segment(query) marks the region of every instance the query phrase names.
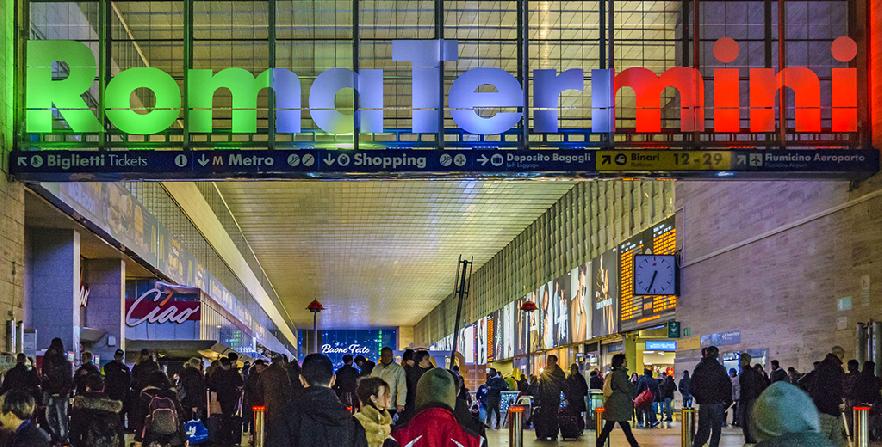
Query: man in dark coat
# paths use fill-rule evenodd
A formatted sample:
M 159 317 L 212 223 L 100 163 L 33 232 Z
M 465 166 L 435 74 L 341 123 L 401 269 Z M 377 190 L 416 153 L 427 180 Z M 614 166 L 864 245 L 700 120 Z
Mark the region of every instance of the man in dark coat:
M 370 377 L 373 369 L 376 365 L 375 363 L 367 359 L 363 355 L 359 355 L 355 357 L 355 363 L 358 368 L 360 372 L 360 377 Z
M 137 397 L 146 385 L 146 382 L 153 372 L 161 369 L 158 363 L 148 349 L 142 349 L 138 361 L 133 367 L 131 371 L 132 384 L 133 390 Z
M 291 361 L 287 363 L 286 367 L 288 376 L 292 387 L 294 397 L 299 397 L 303 393 L 304 389 L 299 379 L 301 372 L 301 368 L 295 356 Z
M 702 447 L 710 440 L 709 447 L 718 447 L 720 442 L 721 430 L 724 423 L 724 411 L 731 404 L 732 396 L 732 385 L 731 380 L 724 368 L 718 361 L 719 351 L 714 345 L 705 349 L 705 356 L 694 370 L 691 380 L 691 390 L 694 397 L 699 406 L 699 426 L 692 447 Z
M 738 419 L 746 444 L 754 444 L 757 442 L 751 428 L 751 423 L 754 404 L 765 388 L 764 383 L 764 377 L 751 366 L 751 356 L 745 352 L 740 354 L 741 373 L 738 377 L 739 385 Z
M 32 395 L 36 402 L 41 398 L 40 383 L 40 379 L 35 370 L 29 368 L 25 365 L 27 358 L 22 352 L 16 355 L 16 366 L 7 371 L 4 375 L 2 386 L 0 386 L 0 395 L 12 389 L 22 390 L 27 392 Z
M 353 362 L 353 356 L 348 354 L 343 356 L 344 365 L 335 372 L 336 377 L 334 389 L 340 399 L 345 405 L 352 406 L 357 404 L 355 394 L 359 373 L 357 369 L 352 366 Z
M 589 378 L 589 389 L 594 390 L 602 390 L 604 381 L 600 376 L 599 372 L 596 369 L 591 371 Z
M 815 375 L 808 392 L 818 410 L 820 418 L 820 433 L 828 438 L 835 447 L 847 446 L 842 424 L 840 406 L 843 401 L 843 391 L 844 373 L 842 369 L 841 362 L 837 356 L 831 353 L 827 355 L 815 371 Z
M 259 385 L 263 395 L 263 402 L 266 408 L 265 420 L 266 446 L 287 446 L 287 431 L 285 419 L 285 408 L 293 399 L 294 392 L 288 376 L 286 361 L 281 355 L 273 358 L 271 366 L 264 370 L 259 377 Z
M 32 396 L 26 391 L 13 389 L 2 396 L 0 404 L 0 425 L 14 431 L 11 438 L 7 440 L 6 447 L 50 447 L 50 438 L 48 434 L 31 422 L 35 407 L 35 402 Z
M 266 368 L 266 363 L 262 360 L 256 360 L 252 367 L 249 369 L 249 373 L 246 378 L 243 396 L 243 415 L 245 427 L 250 434 L 253 430 L 253 406 L 264 406 L 263 395 L 263 391 L 260 386 L 260 375 Z
M 486 382 L 487 392 L 486 398 L 487 418 L 487 427 L 499 429 L 501 421 L 501 391 L 508 391 L 508 385 L 495 368 L 490 368 Z M 494 415 L 496 422 L 495 427 L 492 423 Z
M 74 398 L 70 413 L 71 423 L 70 443 L 74 447 L 110 447 L 123 446 L 124 436 L 122 425 L 118 415 L 122 412 L 123 405 L 121 401 L 110 399 L 104 391 L 105 387 L 104 381 L 99 374 L 91 374 L 84 379 L 85 385 L 85 391 Z
M 54 337 L 44 357 L 42 370 L 43 374 L 42 385 L 44 392 L 48 395 L 47 414 L 48 429 L 53 441 L 57 443 L 67 442 L 69 426 L 68 410 L 69 406 L 69 396 L 73 386 L 72 365 L 67 359 L 62 340 Z
M 310 354 L 304 359 L 300 379 L 305 389 L 300 399 L 294 402 L 290 402 L 285 413 L 288 431 L 285 444 L 266 444 L 296 447 L 367 447 L 367 439 L 363 428 L 337 398 L 331 387 L 333 380 L 333 365 L 327 356 L 320 354 Z
M 652 393 L 652 399 L 646 403 L 643 407 L 637 408 L 638 414 L 638 426 L 649 428 L 654 428 L 659 424 L 656 413 L 653 408 L 653 403 L 660 397 L 659 384 L 657 380 L 652 377 L 653 372 L 651 368 L 644 368 L 644 375 L 639 378 L 636 387 L 636 395 L 638 396 L 642 393 L 647 390 Z
M 216 391 L 222 414 L 220 426 L 224 428 L 219 437 L 219 445 L 230 445 L 239 444 L 238 440 L 233 439 L 233 434 L 239 431 L 234 429 L 233 418 L 238 410 L 244 384 L 241 374 L 233 367 L 230 359 L 225 357 L 221 359 L 221 368 L 215 373 L 211 382 L 211 388 Z
M 195 357 L 188 360 L 180 375 L 180 388 L 179 392 L 181 403 L 185 413 L 184 417 L 186 421 L 207 417 L 206 410 L 207 405 L 206 398 L 206 381 L 201 371 L 202 361 Z
M 105 389 L 108 398 L 118 401 L 123 403 L 123 409 L 119 413 L 121 422 L 125 420 L 125 415 L 128 408 L 127 404 L 129 391 L 131 384 L 131 373 L 124 361 L 125 353 L 122 349 L 118 349 L 114 354 L 114 359 L 104 365 Z
M 785 369 L 781 368 L 778 360 L 772 360 L 771 363 L 772 371 L 770 375 L 770 382 L 775 383 L 779 381 L 787 381 L 789 384 L 789 378 Z
M 559 427 L 559 415 L 561 400 L 561 392 L 565 391 L 566 383 L 565 375 L 563 371 L 558 365 L 558 358 L 554 355 L 548 355 L 546 366 L 539 380 L 539 408 L 537 416 L 534 422 L 536 429 L 536 435 L 539 440 L 547 439 L 556 440 L 558 435 Z
M 84 393 L 86 388 L 86 383 L 85 379 L 91 375 L 100 375 L 100 370 L 93 362 L 93 357 L 92 353 L 88 351 L 84 351 L 81 355 L 81 366 L 76 371 L 74 375 L 75 390 L 75 394 L 79 395 Z

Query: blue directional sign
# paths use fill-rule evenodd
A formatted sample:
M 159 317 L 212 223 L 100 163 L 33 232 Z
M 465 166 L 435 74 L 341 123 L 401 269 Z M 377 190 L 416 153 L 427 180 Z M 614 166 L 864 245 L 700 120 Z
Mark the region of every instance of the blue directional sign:
M 463 150 L 412 150 L 392 149 L 370 150 L 336 150 L 314 149 L 280 150 L 217 149 L 201 151 L 82 151 L 73 150 L 43 151 L 14 151 L 10 157 L 10 169 L 16 177 L 25 181 L 211 180 L 259 178 L 267 179 L 316 178 L 479 177 L 554 177 L 639 176 L 739 178 L 823 177 L 866 178 L 879 170 L 879 153 L 875 150 L 788 150 L 772 151 L 750 150 L 715 151 L 619 150 L 558 149 L 548 150 Z

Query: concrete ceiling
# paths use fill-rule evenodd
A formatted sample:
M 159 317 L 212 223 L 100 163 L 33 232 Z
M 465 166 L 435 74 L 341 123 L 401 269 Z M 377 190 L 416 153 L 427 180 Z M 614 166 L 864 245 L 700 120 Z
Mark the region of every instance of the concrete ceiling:
M 477 269 L 512 240 L 574 185 L 567 182 L 464 181 L 366 181 L 362 182 L 337 182 L 217 183 L 218 189 L 297 327 L 311 327 L 312 318 L 305 308 L 312 299 L 319 299 L 327 309 L 321 316 L 323 327 L 399 326 L 415 324 L 452 291 L 457 259 L 460 254 L 473 258 Z

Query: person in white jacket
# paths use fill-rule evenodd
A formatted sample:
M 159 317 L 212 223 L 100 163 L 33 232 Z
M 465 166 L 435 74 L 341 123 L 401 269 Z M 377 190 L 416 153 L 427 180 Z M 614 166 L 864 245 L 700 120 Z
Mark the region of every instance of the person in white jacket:
M 381 351 L 381 355 L 380 362 L 373 369 L 371 376 L 381 378 L 389 385 L 391 392 L 391 401 L 394 407 L 389 409 L 393 417 L 397 414 L 404 412 L 407 396 L 407 388 L 405 371 L 401 365 L 395 363 L 392 349 L 388 347 L 384 347 Z

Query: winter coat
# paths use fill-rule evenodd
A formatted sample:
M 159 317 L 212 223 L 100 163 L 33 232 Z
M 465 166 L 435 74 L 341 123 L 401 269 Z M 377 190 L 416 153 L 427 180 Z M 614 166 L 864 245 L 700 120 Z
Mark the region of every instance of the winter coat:
M 416 390 L 418 381 L 427 370 L 415 365 L 411 367 L 407 366 L 403 367 L 405 371 L 407 394 L 406 403 L 406 411 L 411 412 L 415 410 Z
M 677 387 L 672 377 L 666 376 L 663 380 L 659 387 L 660 392 L 662 401 L 665 399 L 674 399 L 674 394 Z
M 181 402 L 183 407 L 189 409 L 196 408 L 201 409 L 205 409 L 207 405 L 206 400 L 206 382 L 204 377 L 198 369 L 189 366 L 184 368 L 180 374 L 180 393 L 182 396 Z
M 29 370 L 24 364 L 18 364 L 6 372 L 4 376 L 2 386 L 0 386 L 0 395 L 12 389 L 28 391 L 34 398 L 36 402 L 41 402 L 40 385 L 40 379 L 34 369 Z
M 752 368 L 745 368 L 738 377 L 739 389 L 739 400 L 746 403 L 757 399 L 765 389 L 764 378 L 756 371 Z
M 360 373 L 359 377 L 371 377 L 373 370 L 376 365 L 373 361 L 367 360 L 360 366 Z
M 290 402 L 286 410 L 287 440 L 277 444 L 268 443 L 265 445 L 273 445 L 297 447 L 367 447 L 367 441 L 365 431 L 360 424 L 341 403 L 331 388 L 318 386 L 312 386 L 305 389 L 302 396 L 295 402 Z
M 588 385 L 583 375 L 578 373 L 576 374 L 571 374 L 567 379 L 567 391 L 566 395 L 569 407 L 571 409 L 575 412 L 582 412 L 586 411 L 585 397 L 588 393 Z
M 501 391 L 508 391 L 508 385 L 503 378 L 498 375 L 487 380 L 487 402 L 496 403 L 501 402 Z
M 589 382 L 589 388 L 592 390 L 602 390 L 604 381 L 599 375 L 595 375 L 590 377 Z
M 364 405 L 355 416 L 356 419 L 361 425 L 365 431 L 368 447 L 382 447 L 385 440 L 391 438 L 392 428 L 392 418 L 388 411 L 384 410 L 382 412 L 372 405 Z
M 159 364 L 153 360 L 143 360 L 133 366 L 131 370 L 131 377 L 133 390 L 137 393 L 140 393 L 146 385 L 147 378 L 151 375 L 152 372 L 161 370 Z
M 730 378 L 725 369 L 716 359 L 710 358 L 704 358 L 696 367 L 691 378 L 691 391 L 696 401 L 699 405 L 704 404 L 727 404 L 731 402 L 732 396 L 732 386 Z
M 690 397 L 692 396 L 691 391 L 691 379 L 683 377 L 678 384 L 678 389 L 681 394 L 684 398 Z
M 779 381 L 785 381 L 789 383 L 789 379 L 786 370 L 782 368 L 777 369 L 772 371 L 770 375 L 770 379 L 771 383 L 775 383 Z
M 42 382 L 43 390 L 51 395 L 68 396 L 73 385 L 72 368 L 71 363 L 66 360 L 63 355 L 45 356 L 43 366 L 43 377 Z
M 6 442 L 6 447 L 50 447 L 50 436 L 40 428 L 35 425 L 30 421 L 24 421 Z
M 109 398 L 124 402 L 128 395 L 128 391 L 131 386 L 131 374 L 129 369 L 124 363 L 114 360 L 104 365 L 105 385 L 105 390 Z
M 263 373 L 259 373 L 254 369 L 252 369 L 245 381 L 243 396 L 243 408 L 246 409 L 256 406 L 261 406 L 264 404 L 263 399 L 263 392 L 260 386 L 260 375 Z
M 273 364 L 261 373 L 259 379 L 260 387 L 263 393 L 263 402 L 266 408 L 265 416 L 266 436 L 266 446 L 286 445 L 285 440 L 287 435 L 284 417 L 286 407 L 293 399 L 294 392 L 285 367 L 278 364 Z
M 74 375 L 75 395 L 80 395 L 86 392 L 86 379 L 91 375 L 100 375 L 100 371 L 97 366 L 91 363 L 87 363 L 78 368 Z
M 459 447 L 480 447 L 484 444 L 482 437 L 478 434 L 468 430 L 459 423 L 450 408 L 439 405 L 422 408 L 407 424 L 396 427 L 393 431 L 393 437 L 401 446 L 418 447 L 441 447 L 455 445 Z
M 357 369 L 350 365 L 345 365 L 337 370 L 335 374 L 336 377 L 335 382 L 335 388 L 338 392 L 338 396 L 341 392 L 355 393 L 357 386 L 358 375 L 359 373 Z
M 298 397 L 304 392 L 304 388 L 300 380 L 301 369 L 297 361 L 293 361 L 288 363 L 286 369 L 287 373 L 290 383 L 292 391 L 294 397 Z
M 225 414 L 232 414 L 236 411 L 242 395 L 242 390 L 244 383 L 241 374 L 234 368 L 226 369 L 222 368 L 216 371 L 211 382 L 211 389 L 217 392 L 217 396 L 222 410 Z
M 393 361 L 388 365 L 378 364 L 372 369 L 371 377 L 377 377 L 383 379 L 390 387 L 391 391 L 392 405 L 403 407 L 407 404 L 407 382 L 404 369 L 398 364 Z
M 539 397 L 540 413 L 555 414 L 559 412 L 561 393 L 565 391 L 566 387 L 566 381 L 564 373 L 559 366 L 555 365 L 547 369 L 541 374 L 539 382 Z
M 88 392 L 74 398 L 70 413 L 70 442 L 73 447 L 116 447 L 122 444 L 124 434 L 119 415 L 123 408 L 123 402 L 108 398 L 106 394 Z
M 840 365 L 835 361 L 828 358 L 819 365 L 812 384 L 809 393 L 819 412 L 837 417 L 841 414 L 840 409 L 840 405 L 843 399 L 843 384 L 844 374 Z
M 873 404 L 880 400 L 880 383 L 878 379 L 871 370 L 866 372 L 860 373 L 855 381 L 852 391 L 852 398 L 854 402 L 859 403 Z
M 605 420 L 610 421 L 621 422 L 630 421 L 634 413 L 634 409 L 632 397 L 634 390 L 634 386 L 629 380 L 627 367 L 615 368 L 608 374 L 612 374 L 610 385 L 613 393 L 606 400 L 604 404 L 604 411 L 603 416 Z

